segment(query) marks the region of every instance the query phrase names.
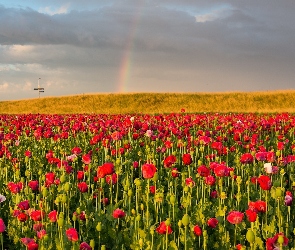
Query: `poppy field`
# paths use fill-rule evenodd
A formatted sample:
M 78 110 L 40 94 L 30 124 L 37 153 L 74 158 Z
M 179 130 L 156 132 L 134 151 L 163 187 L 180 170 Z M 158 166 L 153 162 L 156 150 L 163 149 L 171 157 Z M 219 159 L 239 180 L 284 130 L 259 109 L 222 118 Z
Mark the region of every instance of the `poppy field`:
M 293 198 L 295 186 L 295 116 L 287 113 L 273 114 L 187 114 L 183 109 L 181 113 L 146 115 L 142 114 L 118 115 L 95 114 L 59 115 L 28 114 L 24 115 L 0 115 L 0 249 L 80 249 L 84 250 L 93 249 L 171 249 L 202 249 L 206 250 L 217 249 L 264 249 L 268 250 L 295 249 L 295 218 Z

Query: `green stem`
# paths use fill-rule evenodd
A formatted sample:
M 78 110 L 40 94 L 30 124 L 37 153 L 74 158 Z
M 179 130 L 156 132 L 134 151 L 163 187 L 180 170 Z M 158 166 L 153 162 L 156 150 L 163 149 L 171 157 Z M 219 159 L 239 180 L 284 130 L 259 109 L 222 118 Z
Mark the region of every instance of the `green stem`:
M 185 236 L 184 234 L 185 240 L 185 250 L 187 250 L 187 226 L 185 226 Z

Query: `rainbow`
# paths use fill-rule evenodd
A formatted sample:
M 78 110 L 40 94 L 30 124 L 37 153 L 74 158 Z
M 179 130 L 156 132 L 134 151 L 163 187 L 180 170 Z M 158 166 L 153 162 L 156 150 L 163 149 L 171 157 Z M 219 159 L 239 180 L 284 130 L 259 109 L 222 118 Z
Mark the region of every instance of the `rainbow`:
M 120 93 L 123 92 L 127 92 L 128 90 L 128 82 L 130 77 L 130 73 L 132 68 L 132 59 L 133 53 L 132 55 L 134 44 L 134 39 L 136 35 L 137 28 L 138 28 L 143 7 L 145 0 L 139 0 L 141 1 L 137 1 L 138 6 L 136 7 L 137 11 L 133 17 L 131 27 L 130 25 L 130 30 L 126 44 L 123 53 L 119 69 L 116 91 Z

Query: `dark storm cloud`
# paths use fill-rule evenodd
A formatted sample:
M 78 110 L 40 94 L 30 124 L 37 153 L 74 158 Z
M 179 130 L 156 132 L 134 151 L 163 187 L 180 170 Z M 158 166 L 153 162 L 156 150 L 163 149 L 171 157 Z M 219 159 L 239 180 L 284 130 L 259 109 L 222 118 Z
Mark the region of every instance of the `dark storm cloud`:
M 130 70 L 127 90 L 132 91 L 197 91 L 260 90 L 294 88 L 293 84 L 295 77 L 293 66 L 295 62 L 295 33 L 293 12 L 295 5 L 293 1 L 205 1 L 176 0 L 148 1 L 129 0 L 123 1 L 80 1 L 76 0 L 67 5 L 66 10 L 59 14 L 47 13 L 33 6 L 18 5 L 16 0 L 13 7 L 0 6 L 0 40 L 1 48 L 0 75 L 7 87 L 6 82 L 22 82 L 17 80 L 25 77 L 29 80 L 34 74 L 36 67 L 56 83 L 67 85 L 74 83 L 77 91 L 87 88 L 88 92 L 95 91 L 115 91 L 119 76 L 119 72 L 124 56 L 129 55 Z M 57 9 L 68 2 L 50 1 L 52 10 Z M 31 1 L 40 6 L 47 7 L 49 1 Z

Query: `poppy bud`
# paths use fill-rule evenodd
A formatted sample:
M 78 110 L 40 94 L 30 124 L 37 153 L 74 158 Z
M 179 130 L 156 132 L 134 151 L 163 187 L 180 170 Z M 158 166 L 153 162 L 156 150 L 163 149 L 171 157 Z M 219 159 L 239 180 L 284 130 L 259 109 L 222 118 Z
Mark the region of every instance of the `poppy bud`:
M 189 187 L 187 186 L 185 186 L 183 190 L 185 190 L 183 191 L 187 193 L 189 191 Z
M 170 198 L 170 202 L 171 204 L 175 204 L 176 198 L 174 195 L 171 195 Z
M 98 222 L 97 227 L 96 225 L 96 230 L 99 232 L 101 232 L 102 229 L 101 222 Z
M 182 225 L 182 220 L 179 220 L 178 222 L 178 226 L 181 227 Z
M 283 193 L 280 187 L 276 188 L 275 192 L 276 198 L 278 198 L 282 197 Z
M 62 203 L 66 203 L 67 201 L 67 197 L 64 193 L 61 197 L 61 201 Z
M 190 219 L 190 217 L 186 214 L 185 214 L 182 219 L 182 224 L 185 226 L 189 225 Z
M 282 244 L 284 243 L 284 239 L 283 235 L 279 235 L 278 238 L 277 242 L 281 245 Z
M 249 229 L 246 234 L 246 238 L 249 243 L 252 244 L 255 240 L 255 236 L 253 231 Z
M 105 245 L 102 245 L 101 248 L 101 250 L 106 250 L 106 249 Z
M 139 215 L 137 215 L 135 219 L 137 220 L 135 221 L 140 221 L 141 219 L 140 213 Z
M 55 203 L 58 204 L 60 203 L 60 199 L 58 195 L 55 200 Z
M 66 176 L 63 174 L 60 178 L 60 182 L 63 183 L 66 181 Z
M 152 179 L 155 183 L 158 179 L 158 173 L 156 172 L 153 177 Z
M 95 247 L 95 243 L 94 239 L 91 239 L 90 241 L 90 245 L 93 250 Z
M 43 197 L 47 197 L 48 193 L 48 192 L 47 188 L 43 187 L 42 193 Z
M 70 187 L 71 187 L 69 182 L 68 182 L 64 184 L 64 189 L 67 193 L 70 189 Z
M 135 179 L 134 183 L 135 183 L 136 186 L 141 186 L 141 180 L 139 179 Z
M 154 236 L 155 230 L 154 226 L 151 226 L 150 229 L 150 233 L 152 236 L 153 234 Z
M 141 237 L 139 240 L 139 245 L 141 249 L 143 245 L 143 239 Z
M 143 209 L 144 211 L 144 204 L 141 203 L 140 207 L 142 211 Z
M 171 224 L 171 221 L 169 217 L 165 222 L 165 225 L 168 226 Z
M 132 190 L 130 188 L 128 191 L 128 195 L 130 198 L 133 194 Z
M 28 177 L 29 177 L 31 173 L 29 172 L 31 171 L 27 170 L 25 172 L 25 176 Z M 17 172 L 16 175 L 17 177 Z
M 58 226 L 61 227 L 63 227 L 64 223 L 64 219 L 63 218 L 59 218 L 57 222 L 58 222 Z

